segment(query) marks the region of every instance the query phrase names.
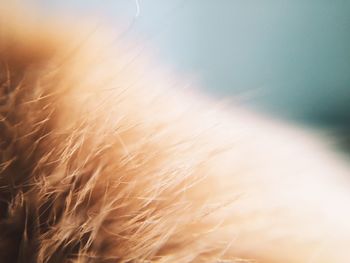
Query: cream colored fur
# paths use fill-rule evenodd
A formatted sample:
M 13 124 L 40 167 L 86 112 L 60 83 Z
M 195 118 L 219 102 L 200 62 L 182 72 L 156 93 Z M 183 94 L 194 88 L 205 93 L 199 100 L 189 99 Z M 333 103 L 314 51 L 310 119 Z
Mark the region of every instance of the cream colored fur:
M 122 44 L 96 32 L 85 37 L 80 31 L 68 27 L 64 20 L 58 23 L 17 11 L 2 8 L 0 23 L 0 261 L 5 263 L 20 262 L 44 263 L 131 262 L 236 262 L 289 263 L 350 263 L 350 171 L 346 162 L 309 134 L 234 107 L 222 105 L 181 87 L 177 78 L 162 71 L 156 64 L 140 57 L 128 56 L 128 44 Z

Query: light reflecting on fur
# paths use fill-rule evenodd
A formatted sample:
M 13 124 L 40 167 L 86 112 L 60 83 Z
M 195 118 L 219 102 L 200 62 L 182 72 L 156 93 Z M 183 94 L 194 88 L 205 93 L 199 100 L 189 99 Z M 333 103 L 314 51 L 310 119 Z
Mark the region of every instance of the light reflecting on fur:
M 313 136 L 282 124 L 277 123 L 241 109 L 225 106 L 180 87 L 177 78 L 165 73 L 156 64 L 141 57 L 129 57 L 128 44 L 115 43 L 106 34 L 94 33 L 83 39 L 81 31 L 66 27 L 66 22 L 55 23 L 47 18 L 45 23 L 24 13 L 3 9 L 0 21 L 0 150 L 0 262 L 80 262 L 214 262 L 311 263 L 350 263 L 350 203 L 349 170 L 345 162 Z

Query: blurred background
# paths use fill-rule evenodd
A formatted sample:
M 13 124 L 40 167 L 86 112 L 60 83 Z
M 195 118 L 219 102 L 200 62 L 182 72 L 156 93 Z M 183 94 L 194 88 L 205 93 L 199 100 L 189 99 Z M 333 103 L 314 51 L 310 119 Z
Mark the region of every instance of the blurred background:
M 143 39 L 144 43 L 156 51 L 164 64 L 169 65 L 181 74 L 194 76 L 208 93 L 221 98 L 231 97 L 243 104 L 287 120 L 336 132 L 342 139 L 344 146 L 350 135 L 350 94 L 350 1 L 346 0 L 191 0 L 111 0 L 107 1 L 89 0 L 43 0 L 32 2 L 46 13 L 69 13 L 73 15 L 81 14 L 98 16 L 110 25 L 116 25 L 124 30 L 124 38 Z

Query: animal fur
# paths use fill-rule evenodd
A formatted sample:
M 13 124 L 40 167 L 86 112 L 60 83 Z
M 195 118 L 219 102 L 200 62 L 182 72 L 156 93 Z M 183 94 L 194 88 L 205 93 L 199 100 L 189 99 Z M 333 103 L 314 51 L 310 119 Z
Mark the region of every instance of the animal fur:
M 1 9 L 0 25 L 0 262 L 5 263 L 31 263 L 202 262 L 321 263 L 350 263 L 350 170 L 343 160 L 311 135 L 233 107 L 227 108 L 183 89 L 174 88 L 175 79 L 142 58 L 132 59 L 127 55 L 128 47 L 114 42 L 103 34 L 94 33 L 83 39 L 79 31 L 51 22 L 8 9 Z

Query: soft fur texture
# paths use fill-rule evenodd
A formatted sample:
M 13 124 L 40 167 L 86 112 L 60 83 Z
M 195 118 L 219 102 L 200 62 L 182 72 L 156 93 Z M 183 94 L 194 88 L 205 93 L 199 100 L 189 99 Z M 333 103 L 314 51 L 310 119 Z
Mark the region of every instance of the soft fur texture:
M 238 109 L 225 107 L 180 88 L 177 81 L 145 59 L 128 56 L 128 45 L 122 46 L 112 39 L 95 32 L 83 38 L 80 32 L 52 22 L 27 17 L 21 13 L 1 9 L 0 24 L 0 262 L 6 263 L 169 262 L 231 262 L 294 263 L 350 263 L 350 178 L 348 167 L 328 149 L 307 134 Z

